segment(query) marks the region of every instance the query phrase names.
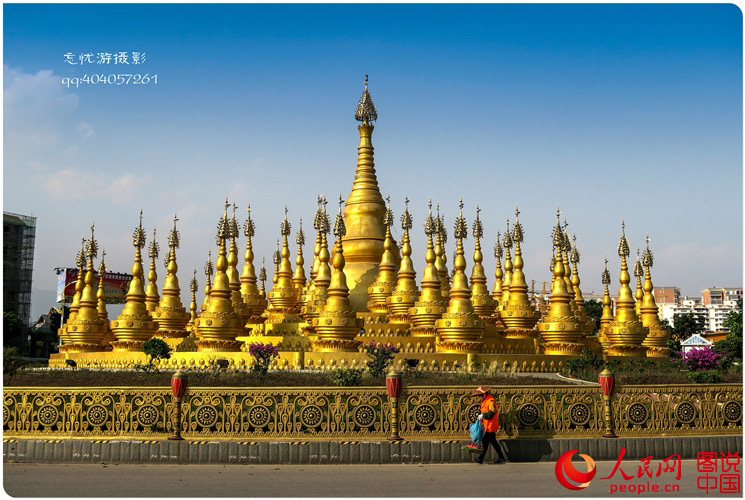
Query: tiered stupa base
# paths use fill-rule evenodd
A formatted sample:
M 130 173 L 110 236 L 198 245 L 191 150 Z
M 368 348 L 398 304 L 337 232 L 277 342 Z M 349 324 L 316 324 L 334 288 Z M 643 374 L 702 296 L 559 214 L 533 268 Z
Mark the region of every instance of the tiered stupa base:
M 198 346 L 198 351 L 203 353 L 226 352 L 239 352 L 244 344 L 242 341 L 236 340 L 198 340 L 194 342 Z
M 111 343 L 112 349 L 115 352 L 141 352 L 143 348 L 145 341 L 139 341 L 125 340 L 123 341 L 116 341 Z
M 538 335 L 538 331 L 532 328 L 527 329 L 507 329 L 503 331 L 504 338 L 509 339 L 535 339 Z
M 484 343 L 479 341 L 440 341 L 436 343 L 436 353 L 466 353 L 468 354 L 480 352 L 484 347 Z
M 101 344 L 91 343 L 72 343 L 68 344 L 65 344 L 59 347 L 59 351 L 63 353 L 77 353 L 98 352 L 102 352 L 106 350 L 106 346 Z
M 613 357 L 634 358 L 645 358 L 647 355 L 647 347 L 639 345 L 612 345 L 606 350 L 607 356 Z
M 671 349 L 664 347 L 647 347 L 646 357 L 660 358 L 669 359 Z
M 154 333 L 154 338 L 160 338 L 166 342 L 170 348 L 175 349 L 182 342 L 184 338 L 188 337 L 189 333 L 185 330 L 159 330 Z
M 546 342 L 542 347 L 544 354 L 549 355 L 575 356 L 580 355 L 586 345 L 580 343 L 562 342 Z

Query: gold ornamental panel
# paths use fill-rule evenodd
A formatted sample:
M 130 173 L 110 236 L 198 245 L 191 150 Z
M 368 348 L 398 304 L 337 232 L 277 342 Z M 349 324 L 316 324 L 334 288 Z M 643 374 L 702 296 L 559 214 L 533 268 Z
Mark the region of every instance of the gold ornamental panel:
M 390 435 L 391 403 L 384 389 L 375 387 L 334 388 L 324 387 L 276 388 L 209 388 L 189 387 L 182 403 L 182 435 L 188 439 L 384 439 Z M 174 405 L 169 388 L 111 387 L 79 388 L 5 388 L 3 396 L 3 432 L 9 437 L 104 437 L 165 438 L 173 432 L 172 419 Z M 714 385 L 627 386 L 617 388 L 612 400 L 614 431 L 620 436 L 742 434 L 743 392 L 740 384 Z M 598 385 L 581 386 L 514 386 L 493 389 L 499 411 L 499 436 L 503 438 L 538 437 L 600 437 L 603 433 L 603 399 Z M 398 403 L 401 436 L 407 439 L 468 439 L 468 427 L 480 414 L 480 399 L 470 396 L 472 387 L 420 387 L 404 387 Z

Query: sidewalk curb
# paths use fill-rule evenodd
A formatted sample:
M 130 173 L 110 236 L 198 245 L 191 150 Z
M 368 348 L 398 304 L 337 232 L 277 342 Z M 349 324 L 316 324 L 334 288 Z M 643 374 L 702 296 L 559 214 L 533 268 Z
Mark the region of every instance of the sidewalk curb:
M 5 438 L 3 442 L 3 462 L 8 463 L 121 463 L 146 464 L 162 463 L 181 464 L 358 464 L 423 463 L 464 463 L 472 460 L 472 454 L 461 449 L 468 440 L 410 440 L 398 442 L 378 441 L 211 441 L 186 440 L 182 441 L 109 439 L 105 440 L 73 439 L 37 439 Z M 500 442 L 510 462 L 555 462 L 563 452 L 577 450 L 597 460 L 617 460 L 622 448 L 626 448 L 625 458 L 635 460 L 651 456 L 655 459 L 663 459 L 678 453 L 682 459 L 694 459 L 699 452 L 743 453 L 743 437 L 736 435 L 722 436 L 695 436 L 605 439 L 601 438 L 553 439 L 513 439 Z

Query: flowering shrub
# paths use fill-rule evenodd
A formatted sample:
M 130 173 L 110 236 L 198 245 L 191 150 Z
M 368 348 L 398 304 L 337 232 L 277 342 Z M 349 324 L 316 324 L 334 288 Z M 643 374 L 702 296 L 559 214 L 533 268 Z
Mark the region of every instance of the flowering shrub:
M 267 373 L 271 361 L 279 356 L 277 348 L 270 344 L 254 343 L 249 344 L 249 353 L 254 359 L 254 363 L 251 368 L 253 372 L 263 375 Z
M 390 344 L 377 343 L 372 341 L 363 345 L 363 349 L 365 352 L 371 359 L 367 361 L 367 366 L 372 376 L 377 376 L 384 375 L 386 369 L 393 359 L 395 354 L 401 351 L 397 348 Z
M 694 349 L 682 354 L 681 363 L 690 371 L 698 371 L 715 370 L 719 368 L 723 355 L 708 348 L 701 349 Z

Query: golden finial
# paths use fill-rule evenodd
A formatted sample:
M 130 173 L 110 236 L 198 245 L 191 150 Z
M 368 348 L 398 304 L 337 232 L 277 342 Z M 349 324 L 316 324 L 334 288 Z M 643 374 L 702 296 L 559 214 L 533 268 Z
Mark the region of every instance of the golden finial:
M 510 229 L 510 224 L 509 219 L 506 219 L 506 227 L 507 227 L 504 238 L 504 246 L 506 250 L 508 255 L 509 255 L 509 251 L 512 247 L 513 245 L 512 232 Z
M 368 75 L 365 75 L 364 89 L 357 106 L 355 114 L 355 119 L 358 121 L 363 122 L 363 125 L 367 125 L 377 120 L 377 111 L 368 89 Z
M 498 233 L 497 240 L 494 246 L 494 254 L 495 258 L 500 259 L 503 257 L 503 248 L 501 244 L 501 233 L 499 230 Z
M 244 224 L 244 235 L 249 238 L 254 237 L 255 233 L 255 226 L 254 222 L 251 217 L 251 208 L 249 203 L 247 210 L 248 215 L 247 219 Z
M 570 261 L 574 264 L 578 264 L 580 261 L 580 254 L 577 248 L 576 244 L 576 240 L 577 238 L 575 233 L 573 236 L 573 242 L 574 244 L 571 250 L 571 254 Z
M 278 239 L 277 238 L 276 246 L 275 250 L 273 254 L 273 262 L 277 267 L 280 263 L 281 257 L 279 248 L 280 244 L 280 240 Z
M 608 285 L 611 283 L 611 279 L 609 271 L 607 266 L 608 262 L 609 262 L 607 258 L 605 258 L 605 267 L 603 272 L 602 273 L 602 282 L 604 285 Z
M 340 238 L 346 235 L 346 228 L 342 211 L 344 201 L 340 193 L 339 200 L 339 209 L 336 218 L 334 226 L 334 234 L 337 238 L 341 242 Z
M 476 216 L 472 228 L 472 233 L 475 241 L 473 259 L 474 263 L 471 275 L 471 299 L 475 312 L 485 320 L 493 314 L 495 305 L 486 285 L 487 280 L 482 263 L 483 257 L 480 240 L 483 236 L 483 225 L 480 219 L 480 208 L 478 204 L 476 207 Z
M 291 231 L 291 225 L 288 219 L 288 209 L 286 205 L 284 210 L 285 214 L 284 218 L 281 224 L 281 234 L 284 236 L 289 236 Z
M 92 259 L 97 257 L 98 245 L 95 239 L 94 234 L 95 228 L 93 223 L 91 226 L 91 237 L 88 243 L 87 250 L 87 254 L 92 263 Z
M 154 226 L 153 233 L 153 238 L 148 248 L 148 256 L 153 260 L 158 258 L 160 249 L 158 242 L 156 240 L 157 230 Z
M 642 256 L 642 262 L 644 266 L 649 268 L 653 267 L 654 259 L 653 254 L 649 248 L 649 243 L 651 240 L 647 233 L 646 240 L 646 247 L 644 252 Z
M 443 215 L 441 217 L 439 203 L 436 206 L 437 215 L 435 219 L 435 230 L 436 238 L 435 253 L 436 257 L 435 264 L 439 278 L 441 282 L 441 293 L 444 299 L 448 299 L 450 287 L 449 275 L 446 264 L 447 260 L 446 255 L 445 246 L 447 239 L 447 233 Z
M 168 243 L 169 247 L 177 249 L 180 248 L 180 233 L 177 229 L 177 223 L 179 219 L 176 214 L 174 214 L 173 227 L 169 234 Z
M 634 276 L 636 277 L 640 277 L 642 276 L 644 272 L 642 267 L 641 256 L 640 248 L 638 246 L 637 248 L 637 259 L 634 268 Z
M 193 334 L 194 330 L 194 323 L 197 318 L 196 292 L 198 291 L 198 285 L 196 277 L 197 272 L 196 267 L 193 271 L 193 277 L 190 283 L 191 298 L 190 305 L 190 318 L 186 328 L 186 330 Z
M 299 228 L 296 234 L 296 242 L 300 247 L 304 246 L 305 242 L 305 236 L 304 232 L 302 228 L 302 216 L 299 221 Z
M 516 245 L 522 243 L 524 240 L 523 228 L 519 220 L 519 214 L 520 212 L 516 205 L 515 217 L 516 216 L 515 223 L 513 227 L 513 234 L 512 232 L 513 239 L 516 243 Z
M 513 246 L 512 233 L 510 226 L 509 219 L 506 219 L 506 231 L 504 237 L 503 243 L 505 251 L 504 276 L 502 286 L 502 296 L 500 302 L 499 300 L 502 309 L 508 304 L 513 271 L 513 266 L 511 254 L 511 247 Z
M 296 261 L 296 268 L 292 280 L 298 294 L 300 304 L 301 306 L 307 301 L 303 299 L 302 294 L 307 282 L 303 267 L 304 265 L 303 247 L 305 243 L 305 235 L 302 226 L 302 216 L 299 221 L 299 228 L 296 234 L 296 242 L 298 246 L 298 251 Z
M 105 255 L 106 255 L 105 249 L 102 249 L 101 261 L 99 267 L 98 274 L 99 272 L 99 281 L 97 293 L 97 306 L 98 316 L 105 321 L 105 327 L 108 333 L 109 331 L 108 340 L 110 342 L 116 339 L 110 335 L 110 331 L 108 323 L 108 315 L 106 307 L 104 280 L 106 273 Z
M 190 283 L 190 291 L 195 294 L 198 290 L 198 283 L 196 277 L 197 272 L 196 267 L 193 271 L 193 277 Z
M 214 271 L 213 262 L 212 264 L 211 257 L 211 250 L 209 250 L 208 253 L 208 259 L 206 263 L 204 268 L 205 274 L 209 277 L 213 276 Z
M 409 232 L 413 225 L 413 219 L 409 211 L 409 199 L 407 195 L 405 198 L 405 209 L 401 217 L 401 226 L 403 230 L 403 234 L 400 247 L 402 256 L 399 270 L 397 274 L 397 281 L 395 290 L 386 298 L 386 302 L 389 313 L 389 321 L 396 324 L 409 323 L 410 321 L 409 309 L 414 306 L 418 297 L 418 288 L 416 282 L 416 274 L 411 256 L 412 250 L 410 243 L 410 236 Z
M 476 216 L 475 220 L 473 224 L 472 233 L 473 237 L 478 240 L 483 237 L 483 225 L 480 219 L 480 214 L 481 208 L 477 204 L 476 211 Z
M 230 237 L 234 240 L 239 237 L 240 231 L 237 223 L 236 216 L 237 205 L 234 201 L 233 208 L 232 217 L 230 223 Z
M 99 275 L 101 276 L 105 274 L 106 272 L 105 256 L 106 254 L 105 249 L 102 249 L 102 253 L 101 260 L 99 267 Z
M 85 258 L 86 240 L 85 236 L 81 236 L 81 248 L 78 252 L 76 256 L 76 264 L 79 269 L 84 269 L 85 265 Z
M 496 259 L 495 284 L 492 293 L 492 298 L 494 299 L 495 309 L 496 311 L 500 308 L 503 291 L 502 292 L 503 276 L 501 261 L 503 254 L 503 249 L 501 243 L 501 232 L 498 231 L 496 242 L 494 246 L 494 255 Z
M 144 229 L 142 227 L 142 208 L 139 215 L 139 225 L 135 230 L 133 236 L 133 246 L 140 249 L 145 246 L 146 237 Z
M 454 230 L 454 236 L 459 239 L 467 239 L 468 228 L 467 223 L 463 215 L 462 210 L 464 206 L 461 196 L 459 206 L 459 215 L 456 219 Z
M 625 221 L 622 221 L 622 235 L 619 242 L 618 249 L 618 255 L 623 258 L 628 257 L 630 254 L 629 244 L 626 238 L 625 233 Z
M 260 270 L 259 277 L 259 278 L 261 282 L 261 288 L 260 293 L 262 297 L 266 297 L 265 284 L 267 278 L 267 274 L 265 266 L 265 259 L 266 258 L 262 257 L 262 266 Z

